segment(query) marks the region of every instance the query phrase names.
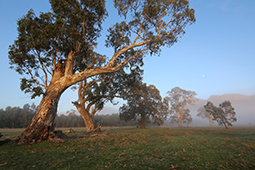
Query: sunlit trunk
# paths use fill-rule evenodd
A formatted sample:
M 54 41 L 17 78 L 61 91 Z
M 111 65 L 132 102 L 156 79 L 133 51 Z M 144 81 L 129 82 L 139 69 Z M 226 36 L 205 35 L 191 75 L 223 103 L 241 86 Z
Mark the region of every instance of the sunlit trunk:
M 184 111 L 180 111 L 180 113 L 176 110 L 176 116 L 178 120 L 178 125 L 179 127 L 182 127 L 182 122 L 181 122 L 182 121 L 182 114 L 183 114 L 182 112 Z M 180 115 L 179 114 L 180 114 Z
M 89 132 L 95 129 L 96 127 L 93 122 L 93 119 L 89 112 L 86 110 L 84 104 L 80 104 L 76 103 L 73 105 L 75 105 L 78 111 L 81 115 L 83 119 L 86 126 L 86 131 Z M 100 132 L 100 129 L 99 130 Z
M 47 140 L 50 133 L 54 131 L 54 127 L 55 127 L 54 123 L 57 111 L 58 104 L 61 94 L 67 89 L 56 85 L 52 85 L 46 92 L 43 96 L 43 97 L 38 107 L 37 111 L 30 124 L 22 134 L 18 137 L 17 142 L 19 144 L 27 144 L 35 143 L 39 142 L 43 140 Z
M 182 123 L 180 117 L 178 120 L 178 126 L 181 127 L 182 127 Z

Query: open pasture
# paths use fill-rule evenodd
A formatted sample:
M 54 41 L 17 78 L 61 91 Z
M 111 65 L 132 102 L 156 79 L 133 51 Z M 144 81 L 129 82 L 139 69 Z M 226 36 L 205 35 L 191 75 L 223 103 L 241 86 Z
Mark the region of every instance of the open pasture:
M 228 130 L 221 127 L 174 128 L 153 128 L 141 129 L 129 127 L 127 128 L 112 128 L 106 137 L 94 137 L 78 139 L 67 139 L 64 143 L 58 144 L 51 142 L 43 142 L 32 145 L 18 145 L 10 143 L 0 146 L 0 169 L 255 169 L 255 127 L 233 127 Z M 11 138 L 20 134 L 23 129 L 0 129 L 4 136 L 1 139 Z M 80 128 L 72 128 L 79 133 L 84 133 L 86 129 Z M 103 127 L 103 132 L 107 129 Z M 71 129 L 67 127 L 65 130 Z

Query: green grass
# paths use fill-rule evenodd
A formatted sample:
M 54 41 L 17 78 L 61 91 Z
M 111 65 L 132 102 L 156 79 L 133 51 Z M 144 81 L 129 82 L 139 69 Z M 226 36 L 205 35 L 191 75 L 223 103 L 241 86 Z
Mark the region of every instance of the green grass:
M 240 127 L 227 130 L 223 128 L 155 128 L 139 129 L 130 127 L 128 128 L 113 128 L 109 131 L 109 135 L 105 137 L 98 137 L 79 139 L 67 139 L 63 144 L 58 144 L 51 142 L 43 142 L 32 145 L 25 145 L 19 146 L 9 143 L 0 147 L 0 169 L 191 169 L 255 169 L 255 127 L 240 128 Z M 14 136 L 20 134 L 23 130 L 16 129 L 12 130 L 0 129 L 0 132 L 4 133 L 3 139 L 9 136 Z M 76 128 L 79 133 L 84 133 L 84 128 Z M 69 128 L 63 129 L 68 130 Z

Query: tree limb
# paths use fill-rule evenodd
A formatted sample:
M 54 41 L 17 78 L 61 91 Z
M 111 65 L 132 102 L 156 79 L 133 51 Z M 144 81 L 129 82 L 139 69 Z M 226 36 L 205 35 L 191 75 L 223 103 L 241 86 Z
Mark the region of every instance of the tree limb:
M 65 65 L 65 77 L 70 77 L 73 73 L 73 58 L 76 53 L 77 52 L 71 51 L 70 51 L 67 58 Z

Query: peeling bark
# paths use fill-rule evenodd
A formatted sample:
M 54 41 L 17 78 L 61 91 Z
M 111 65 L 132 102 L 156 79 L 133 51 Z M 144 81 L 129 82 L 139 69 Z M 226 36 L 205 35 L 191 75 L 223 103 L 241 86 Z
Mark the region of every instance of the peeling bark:
M 55 85 L 51 85 L 43 96 L 36 113 L 32 120 L 30 124 L 26 129 L 15 141 L 19 144 L 31 144 L 39 142 L 43 140 L 47 140 L 50 134 L 50 132 L 54 132 L 54 128 L 55 124 L 54 123 L 57 111 L 58 104 L 60 96 L 64 92 L 65 88 L 61 87 L 59 87 L 59 83 Z

